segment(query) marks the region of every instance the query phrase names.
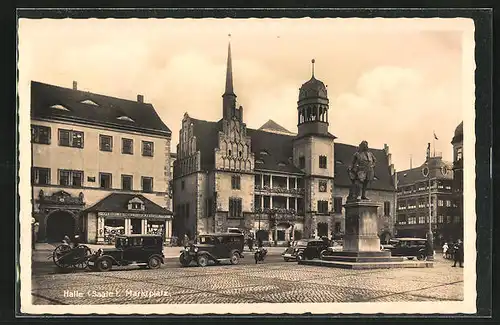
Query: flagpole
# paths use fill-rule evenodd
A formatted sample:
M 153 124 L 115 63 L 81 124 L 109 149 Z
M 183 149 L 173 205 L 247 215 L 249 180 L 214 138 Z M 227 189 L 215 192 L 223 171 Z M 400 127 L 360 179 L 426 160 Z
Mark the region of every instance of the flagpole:
M 435 141 L 436 135 L 435 137 L 435 132 L 433 129 L 433 157 L 437 156 L 436 155 L 435 150 Z

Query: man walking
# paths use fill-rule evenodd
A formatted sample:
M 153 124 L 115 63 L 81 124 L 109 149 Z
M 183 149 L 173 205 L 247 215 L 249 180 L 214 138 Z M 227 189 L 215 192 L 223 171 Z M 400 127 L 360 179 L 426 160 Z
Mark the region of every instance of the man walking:
M 463 261 L 464 257 L 463 244 L 461 240 L 459 239 L 454 247 L 454 263 L 452 267 L 456 267 L 456 263 L 458 262 L 459 263 L 459 267 L 463 267 Z

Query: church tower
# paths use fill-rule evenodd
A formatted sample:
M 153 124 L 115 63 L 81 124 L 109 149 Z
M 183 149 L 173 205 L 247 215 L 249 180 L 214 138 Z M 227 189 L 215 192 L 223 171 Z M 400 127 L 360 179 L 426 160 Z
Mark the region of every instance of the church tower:
M 243 109 L 241 106 L 237 108 L 236 95 L 234 92 L 233 85 L 232 62 L 231 51 L 231 45 L 229 42 L 228 47 L 227 63 L 226 70 L 226 77 L 225 90 L 222 96 L 223 100 L 223 120 L 230 120 L 235 118 L 241 122 L 243 121 Z
M 315 237 L 330 236 L 333 230 L 333 213 L 334 143 L 335 137 L 328 132 L 328 119 L 329 101 L 327 95 L 327 89 L 323 82 L 315 78 L 314 69 L 315 60 L 312 59 L 312 74 L 311 79 L 303 84 L 299 91 L 299 98 L 297 103 L 298 121 L 298 132 L 293 144 L 294 164 L 305 173 L 305 193 L 304 202 L 305 212 L 304 235 L 308 237 Z

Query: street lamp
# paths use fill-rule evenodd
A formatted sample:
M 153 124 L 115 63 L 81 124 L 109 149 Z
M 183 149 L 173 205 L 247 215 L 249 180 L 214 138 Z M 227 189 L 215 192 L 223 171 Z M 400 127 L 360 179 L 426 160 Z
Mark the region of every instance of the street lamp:
M 430 175 L 429 168 L 430 167 L 426 166 L 422 169 L 422 175 L 428 179 L 428 204 L 429 208 L 428 215 L 429 213 L 428 224 L 428 237 L 427 239 L 429 248 L 427 254 L 427 260 L 432 261 L 434 257 L 433 255 L 434 247 L 433 243 L 432 222 L 432 207 L 431 186 L 431 179 Z

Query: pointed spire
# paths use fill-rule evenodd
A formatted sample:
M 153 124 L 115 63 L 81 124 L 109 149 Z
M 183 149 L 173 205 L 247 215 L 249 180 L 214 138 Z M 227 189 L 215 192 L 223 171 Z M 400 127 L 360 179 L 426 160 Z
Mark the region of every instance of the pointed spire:
M 226 83 L 224 95 L 231 94 L 229 95 L 234 95 L 233 84 L 232 66 L 231 49 L 231 44 L 229 39 L 228 50 L 227 62 L 226 73 Z M 228 34 L 229 38 L 231 37 L 231 34 Z
M 315 63 L 315 59 L 313 59 L 311 60 L 312 64 L 312 78 L 314 78 L 314 71 L 315 65 L 314 67 Z

